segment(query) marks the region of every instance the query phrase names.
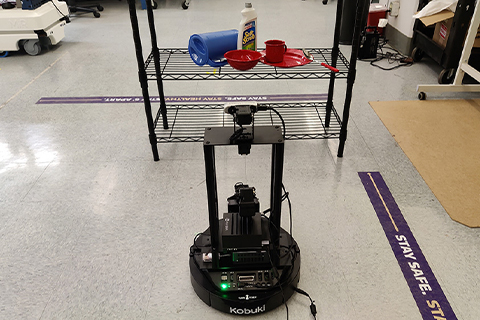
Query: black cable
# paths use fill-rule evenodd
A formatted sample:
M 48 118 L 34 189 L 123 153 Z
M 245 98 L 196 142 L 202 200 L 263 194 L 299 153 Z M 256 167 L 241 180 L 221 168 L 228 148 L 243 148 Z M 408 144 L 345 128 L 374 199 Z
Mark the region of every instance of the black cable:
M 283 194 L 281 199 L 282 203 L 286 198 L 287 200 L 288 193 L 284 193 L 286 194 Z M 264 215 L 272 210 L 270 209 L 272 208 L 269 208 L 267 209 L 262 212 Z M 285 192 L 285 189 L 283 184 L 282 182 L 282 187 Z M 289 206 L 289 208 L 291 208 L 291 204 Z M 290 200 L 288 201 L 290 202 Z
M 371 65 L 385 71 L 389 71 L 405 66 L 409 66 L 413 65 L 413 59 L 400 53 L 398 50 L 388 45 L 388 40 L 384 39 L 383 38 L 383 42 L 378 44 L 377 57 L 370 61 L 370 66 Z M 376 63 L 381 61 L 386 59 L 389 64 L 396 64 L 395 66 L 388 68 L 382 66 Z M 389 51 L 384 52 L 384 48 Z
M 313 314 L 314 319 L 316 319 L 317 309 L 316 311 L 316 306 L 314 303 L 315 301 L 311 298 L 309 294 L 303 290 L 296 287 L 293 287 L 294 290 L 299 293 L 306 296 L 310 299 L 310 309 L 312 316 Z
M 288 203 L 289 207 L 290 219 L 290 244 L 288 247 L 282 246 L 280 247 L 284 247 L 288 249 L 286 254 L 292 254 L 292 265 L 289 273 L 293 272 L 293 268 L 295 260 L 296 260 L 296 255 L 298 254 L 297 250 L 293 251 L 293 237 L 292 224 L 293 226 L 292 217 L 292 211 L 291 202 L 289 198 L 289 194 L 283 184 L 282 183 L 282 188 L 284 192 L 284 194 L 282 197 L 282 201 L 286 199 Z M 296 287 L 293 287 L 294 290 L 299 293 L 306 296 L 310 299 L 310 309 L 312 316 L 313 314 L 314 319 L 316 319 L 317 309 L 316 311 L 316 306 L 314 303 L 315 301 L 311 298 L 309 294 L 303 290 Z M 288 318 L 288 308 L 286 305 L 287 309 L 287 320 Z
M 280 120 L 281 120 L 283 129 L 283 137 L 285 140 L 286 132 L 286 128 L 284 120 L 280 113 L 272 107 L 267 107 L 267 109 L 272 111 L 276 113 Z
M 229 140 L 231 143 L 240 137 L 245 129 L 241 125 L 240 128 L 235 131 L 229 139 Z
M 207 236 L 211 235 L 208 233 L 203 232 L 196 234 L 196 236 L 194 237 L 194 241 L 193 244 L 195 248 L 195 249 L 199 249 L 201 248 L 197 246 L 196 242 L 200 235 L 204 235 Z
M 63 17 L 59 20 L 65 20 L 68 24 L 70 21 L 69 17 L 61 12 L 54 2 L 55 1 L 51 0 L 49 1 L 52 2 L 53 5 L 56 9 L 62 16 Z
M 272 259 L 271 261 L 271 257 L 269 254 L 269 259 L 272 269 L 274 272 L 274 276 L 277 280 L 277 284 L 280 288 L 283 300 L 284 305 L 285 305 L 287 317 L 287 320 L 289 319 L 289 312 L 288 307 L 283 290 L 280 279 L 278 275 L 279 274 L 277 269 L 273 264 Z
M 282 188 L 284 192 L 284 198 L 287 199 L 288 204 L 289 208 L 290 226 L 290 232 L 291 244 L 293 244 L 292 224 L 292 209 L 291 202 L 289 198 L 289 194 L 286 190 L 282 182 Z M 282 201 L 284 200 L 282 196 Z
M 293 246 L 292 225 L 292 211 L 291 202 L 289 198 L 289 194 L 282 183 L 282 187 L 284 194 L 282 197 L 282 202 L 286 199 L 289 205 L 290 227 L 290 246 L 281 246 L 279 247 L 288 249 L 285 255 L 281 256 L 280 255 L 280 259 L 284 257 L 288 254 L 292 254 L 292 259 L 289 274 L 285 277 L 288 278 L 293 271 L 296 257 L 299 252 L 298 250 L 293 250 L 294 246 Z M 276 267 L 274 267 L 273 263 L 270 256 L 269 257 L 270 263 L 275 274 L 275 279 L 276 278 L 280 287 L 283 299 L 287 314 L 287 320 L 289 319 L 288 305 L 287 305 L 281 284 L 280 278 L 278 276 L 278 272 Z M 317 312 L 316 307 L 312 298 L 304 291 L 295 287 L 292 288 L 299 293 L 305 295 L 309 298 L 311 303 L 310 308 L 311 313 L 315 320 Z M 271 222 L 269 218 L 264 214 L 270 211 L 270 209 L 268 209 L 263 212 L 262 216 L 269 220 L 269 229 L 271 224 L 276 228 Z
M 289 249 L 285 254 L 280 256 L 280 259 L 291 253 L 291 252 L 293 248 L 293 238 L 292 233 L 293 228 L 292 209 L 291 202 L 289 198 L 289 194 L 286 190 L 282 182 L 282 188 L 284 192 L 281 199 L 282 202 L 286 199 L 288 203 L 289 207 L 289 229 L 290 235 L 289 233 L 290 239 L 290 244 L 287 248 Z M 268 219 L 269 223 L 269 230 L 270 228 L 270 224 L 274 226 L 277 230 L 276 230 L 280 235 L 280 230 L 278 230 L 277 227 L 271 222 L 270 218 L 266 216 L 266 213 L 270 212 L 272 208 L 267 208 L 269 209 L 264 210 L 262 214 L 262 216 Z
M 270 254 L 268 255 L 271 267 L 274 272 L 274 276 L 277 280 L 277 284 L 280 288 L 283 300 L 284 305 L 285 305 L 287 317 L 287 320 L 289 319 L 289 314 L 288 305 L 287 305 L 280 279 L 278 275 L 279 274 L 277 269 L 272 262 Z M 277 230 L 280 235 L 280 230 L 273 224 L 269 217 L 266 216 L 266 213 L 270 212 L 271 208 L 268 209 L 263 211 L 262 216 L 263 217 L 268 220 L 269 224 L 268 222 L 269 235 L 270 233 L 270 226 L 274 226 Z M 282 197 L 282 202 L 285 198 L 285 193 Z M 293 258 L 292 260 L 292 264 L 291 268 L 293 269 Z M 285 256 L 280 256 L 279 259 L 283 258 Z M 282 186 L 283 188 L 283 183 Z M 288 251 L 287 254 L 289 253 Z
M 258 107 L 258 111 L 264 111 L 269 110 L 274 112 L 278 116 L 282 123 L 283 131 L 283 137 L 285 140 L 286 132 L 286 126 L 283 118 L 279 112 L 275 109 L 272 107 L 265 105 L 259 105 Z

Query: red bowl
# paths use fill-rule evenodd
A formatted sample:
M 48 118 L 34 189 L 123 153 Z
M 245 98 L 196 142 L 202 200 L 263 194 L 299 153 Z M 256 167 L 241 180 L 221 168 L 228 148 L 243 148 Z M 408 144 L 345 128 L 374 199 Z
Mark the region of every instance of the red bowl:
M 256 66 L 256 65 L 262 56 L 263 55 L 259 52 L 251 50 L 232 50 L 225 53 L 224 56 L 229 64 L 235 69 L 243 71 L 248 70 Z

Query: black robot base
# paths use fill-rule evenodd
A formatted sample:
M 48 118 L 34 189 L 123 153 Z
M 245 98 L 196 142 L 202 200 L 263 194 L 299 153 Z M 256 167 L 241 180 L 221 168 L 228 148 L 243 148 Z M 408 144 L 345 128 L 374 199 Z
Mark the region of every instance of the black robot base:
M 267 312 L 280 306 L 291 297 L 298 283 L 300 275 L 300 251 L 294 239 L 284 229 L 280 229 L 280 252 L 276 253 L 266 252 L 244 252 L 243 259 L 248 260 L 244 264 L 226 268 L 212 268 L 208 253 L 211 249 L 210 242 L 210 230 L 208 229 L 198 236 L 190 250 L 190 261 L 189 261 L 192 285 L 197 295 L 208 305 L 222 312 L 238 315 L 252 315 Z M 235 252 L 228 257 L 235 257 Z M 267 263 L 264 262 L 267 255 Z

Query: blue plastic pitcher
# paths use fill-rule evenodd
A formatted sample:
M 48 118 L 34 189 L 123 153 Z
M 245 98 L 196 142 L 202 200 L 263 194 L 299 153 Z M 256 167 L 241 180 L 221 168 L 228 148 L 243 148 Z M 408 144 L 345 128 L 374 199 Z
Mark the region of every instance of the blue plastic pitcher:
M 195 34 L 190 37 L 188 48 L 190 56 L 195 63 L 200 66 L 207 64 L 213 67 L 220 67 L 228 63 L 224 58 L 224 54 L 229 51 L 238 49 L 237 48 L 238 29 L 199 34 Z

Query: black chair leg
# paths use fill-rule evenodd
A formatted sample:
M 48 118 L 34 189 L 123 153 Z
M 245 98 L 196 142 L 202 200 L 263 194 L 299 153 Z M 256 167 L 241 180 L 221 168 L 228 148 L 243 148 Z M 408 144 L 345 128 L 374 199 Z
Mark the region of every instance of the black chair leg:
M 90 5 L 85 5 L 79 6 L 75 5 L 69 6 L 70 12 L 73 13 L 79 12 L 86 13 L 93 13 L 94 17 L 98 18 L 101 16 L 99 12 L 99 11 L 103 11 L 104 8 L 99 4 L 94 4 Z

